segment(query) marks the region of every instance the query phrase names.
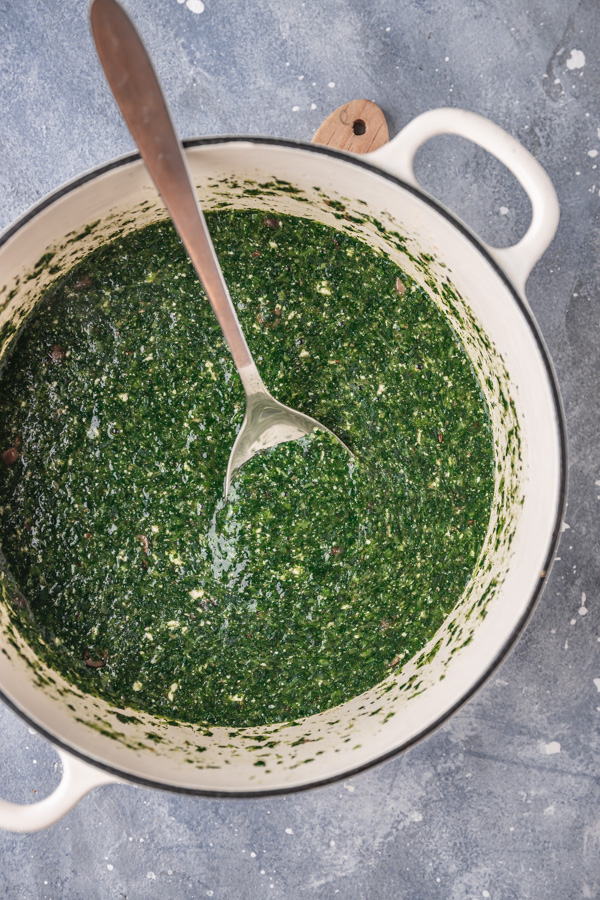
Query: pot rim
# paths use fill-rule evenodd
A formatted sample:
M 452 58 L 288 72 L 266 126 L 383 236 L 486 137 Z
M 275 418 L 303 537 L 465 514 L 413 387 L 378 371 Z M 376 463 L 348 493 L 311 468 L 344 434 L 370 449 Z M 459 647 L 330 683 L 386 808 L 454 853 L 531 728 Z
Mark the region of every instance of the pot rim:
M 249 143 L 278 146 L 321 154 L 355 165 L 387 180 L 414 195 L 431 207 L 459 231 L 485 259 L 505 285 L 523 316 L 539 349 L 552 395 L 560 447 L 558 501 L 554 524 L 541 574 L 522 614 L 503 645 L 471 688 L 454 704 L 418 734 L 383 754 L 339 774 L 311 780 L 304 784 L 287 787 L 229 791 L 192 788 L 165 783 L 124 771 L 116 766 L 94 759 L 40 725 L 6 695 L 0 684 L 0 699 L 38 733 L 55 746 L 122 781 L 187 795 L 237 799 L 260 798 L 303 791 L 339 782 L 385 762 L 416 745 L 436 731 L 474 696 L 511 652 L 530 619 L 548 579 L 559 541 L 566 503 L 567 487 L 567 437 L 565 416 L 556 376 L 549 352 L 529 305 L 477 235 L 449 210 L 421 189 L 369 162 L 363 157 L 326 146 L 298 140 L 251 135 L 227 135 L 185 139 L 182 142 L 184 149 L 222 143 Z M 58 187 L 29 208 L 11 225 L 0 234 L 0 248 L 43 210 L 81 186 L 112 170 L 141 160 L 140 153 L 133 151 L 93 168 Z

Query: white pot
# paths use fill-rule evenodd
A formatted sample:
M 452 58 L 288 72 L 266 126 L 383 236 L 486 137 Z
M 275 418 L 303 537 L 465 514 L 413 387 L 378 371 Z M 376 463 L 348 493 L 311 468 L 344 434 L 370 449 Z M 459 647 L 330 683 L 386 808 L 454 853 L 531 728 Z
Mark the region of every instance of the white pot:
M 7 703 L 59 748 L 66 774 L 55 793 L 37 805 L 20 806 L 0 801 L 0 825 L 14 830 L 35 830 L 54 822 L 94 785 L 119 780 L 197 794 L 249 796 L 299 789 L 341 778 L 387 758 L 428 734 L 473 694 L 504 657 L 523 628 L 545 581 L 558 539 L 565 497 L 565 430 L 557 386 L 548 354 L 523 294 L 528 273 L 551 241 L 558 223 L 558 205 L 552 185 L 538 163 L 509 135 L 480 116 L 456 110 L 438 110 L 419 116 L 385 147 L 362 158 L 318 146 L 265 138 L 211 138 L 186 142 L 188 163 L 205 209 L 224 203 L 310 217 L 337 227 L 354 224 L 334 217 L 335 209 L 323 200 L 342 200 L 353 216 L 368 214 L 405 238 L 407 255 L 370 221 L 357 226 L 364 241 L 386 250 L 417 282 L 439 289 L 450 279 L 457 299 L 431 293 L 462 339 L 480 379 L 492 412 L 497 474 L 493 514 L 480 565 L 458 605 L 422 653 L 381 684 L 340 707 L 284 727 L 202 730 L 135 713 L 141 724 L 120 721 L 110 704 L 75 689 L 45 667 L 12 628 L 10 602 L 0 606 L 0 693 Z M 0 296 L 1 354 L 6 352 L 13 331 L 28 315 L 48 274 L 26 280 L 43 254 L 55 251 L 53 262 L 64 270 L 119 228 L 138 228 L 166 215 L 138 155 L 131 155 L 89 172 L 43 199 L 4 234 L 0 243 L 0 271 L 7 288 Z M 510 249 L 492 250 L 418 187 L 411 166 L 416 151 L 424 141 L 441 132 L 466 136 L 496 155 L 518 178 L 530 197 L 534 216 L 525 237 Z M 243 194 L 244 182 L 278 182 L 291 183 L 300 193 L 278 189 L 263 196 Z M 434 260 L 424 270 L 417 257 L 428 253 Z M 99 223 L 79 240 L 71 241 L 95 221 Z

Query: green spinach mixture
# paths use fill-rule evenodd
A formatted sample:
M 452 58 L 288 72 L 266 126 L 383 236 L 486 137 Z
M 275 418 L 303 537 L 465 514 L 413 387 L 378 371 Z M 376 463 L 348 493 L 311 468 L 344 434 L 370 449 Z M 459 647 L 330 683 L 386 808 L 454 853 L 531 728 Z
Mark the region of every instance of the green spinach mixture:
M 291 720 L 336 706 L 378 683 L 421 649 L 455 606 L 474 570 L 487 529 L 493 490 L 493 446 L 487 407 L 472 366 L 454 332 L 425 292 L 388 258 L 347 234 L 305 219 L 238 210 L 213 212 L 206 216 L 241 323 L 266 385 L 279 400 L 316 418 L 345 442 L 352 455 L 323 430 L 258 455 L 238 472 L 226 502 L 222 493 L 229 453 L 244 414 L 245 397 L 221 333 L 189 260 L 170 224 L 160 222 L 96 250 L 47 291 L 3 371 L 0 404 L 0 514 L 2 548 L 35 624 L 38 652 L 77 686 L 114 704 L 192 722 L 242 727 Z

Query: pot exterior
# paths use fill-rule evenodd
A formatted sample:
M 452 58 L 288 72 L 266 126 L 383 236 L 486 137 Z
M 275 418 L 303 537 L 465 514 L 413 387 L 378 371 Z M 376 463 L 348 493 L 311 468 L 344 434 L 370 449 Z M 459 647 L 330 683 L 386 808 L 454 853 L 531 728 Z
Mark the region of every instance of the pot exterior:
M 493 426 L 496 462 L 495 500 L 486 543 L 472 578 L 454 611 L 424 650 L 391 677 L 345 705 L 291 725 L 235 730 L 176 725 L 133 711 L 134 723 L 103 701 L 80 692 L 46 669 L 35 657 L 14 626 L 14 587 L 5 579 L 6 604 L 0 609 L 0 690 L 7 701 L 56 744 L 116 774 L 141 783 L 199 793 L 254 794 L 297 789 L 348 775 L 406 747 L 430 732 L 470 696 L 505 655 L 528 619 L 545 579 L 557 541 L 564 503 L 565 439 L 559 396 L 548 355 L 526 303 L 491 254 L 454 218 L 417 189 L 363 161 L 325 148 L 275 140 L 230 138 L 187 142 L 188 164 L 204 208 L 254 208 L 309 217 L 339 229 L 343 227 L 392 258 L 430 292 L 464 344 L 488 400 Z M 52 265 L 62 273 L 114 234 L 139 228 L 167 215 L 138 157 L 127 157 L 79 179 L 37 205 L 5 234 L 1 245 L 0 352 L 5 354 L 51 275 L 35 266 L 47 253 L 53 253 Z

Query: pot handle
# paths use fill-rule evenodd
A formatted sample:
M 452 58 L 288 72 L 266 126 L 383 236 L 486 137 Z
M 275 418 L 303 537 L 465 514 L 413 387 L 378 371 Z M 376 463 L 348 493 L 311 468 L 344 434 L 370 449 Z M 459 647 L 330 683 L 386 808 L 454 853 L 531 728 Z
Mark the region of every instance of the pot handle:
M 472 112 L 451 108 L 443 108 L 425 112 L 413 120 L 389 143 L 368 155 L 382 169 L 419 188 L 413 169 L 413 161 L 419 147 L 434 136 L 445 134 L 453 134 L 467 138 L 495 156 L 513 173 L 528 195 L 532 208 L 532 218 L 527 232 L 519 242 L 508 248 L 496 248 L 485 245 L 491 256 L 496 260 L 518 288 L 523 292 L 529 274 L 552 240 L 557 228 L 559 217 L 558 199 L 550 178 L 528 150 L 507 132 L 487 119 Z
M 17 804 L 0 799 L 0 829 L 16 832 L 28 833 L 38 831 L 53 825 L 71 809 L 89 792 L 100 785 L 120 782 L 116 777 L 67 753 L 61 749 L 56 748 L 63 766 L 63 774 L 60 784 L 50 796 L 36 803 L 30 804 Z

